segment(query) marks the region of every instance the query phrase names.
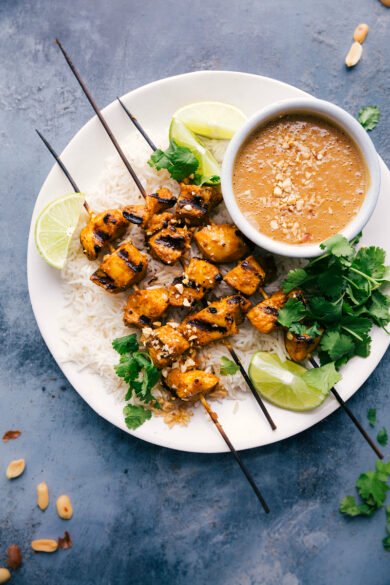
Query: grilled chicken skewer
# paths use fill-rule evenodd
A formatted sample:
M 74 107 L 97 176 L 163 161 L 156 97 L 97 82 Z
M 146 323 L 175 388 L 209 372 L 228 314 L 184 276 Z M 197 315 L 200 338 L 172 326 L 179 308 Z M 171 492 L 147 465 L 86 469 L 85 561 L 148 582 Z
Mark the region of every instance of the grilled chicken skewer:
M 209 415 L 235 459 L 263 508 L 266 513 L 270 512 L 269 507 L 256 484 L 251 474 L 243 462 L 240 456 L 235 449 L 233 445 L 218 419 L 217 414 L 213 412 L 210 406 L 202 394 L 200 394 L 200 398 L 202 405 Z M 38 133 L 46 146 L 55 159 L 77 193 L 80 192 L 75 182 L 63 163 L 48 142 L 44 139 L 42 135 Z M 208 386 L 209 392 L 213 387 L 213 379 L 208 378 L 208 384 L 203 383 L 202 387 L 205 391 Z M 199 387 L 199 384 L 193 379 L 192 384 L 192 388 L 195 389 Z M 155 302 L 151 300 L 150 302 L 152 306 Z M 178 379 L 176 383 L 181 384 L 181 383 Z M 86 206 L 87 212 L 89 208 Z M 165 308 L 161 313 L 162 314 L 164 312 Z
M 195 239 L 199 249 L 209 259 L 214 260 L 214 262 L 224 262 L 236 260 L 241 258 L 250 251 L 248 243 L 235 226 L 228 224 L 216 225 L 214 224 L 206 229 L 200 230 L 199 235 Z M 230 343 L 225 340 L 224 344 L 227 348 L 233 360 L 238 367 L 248 386 L 251 392 L 261 409 L 272 429 L 275 430 L 276 426 L 267 408 L 259 394 L 254 387 L 239 358 Z M 120 104 L 137 129 L 149 145 L 154 152 L 156 147 L 148 135 L 136 119 L 118 98 Z M 267 272 L 272 273 L 273 269 L 271 266 Z M 217 193 L 215 201 L 219 202 Z

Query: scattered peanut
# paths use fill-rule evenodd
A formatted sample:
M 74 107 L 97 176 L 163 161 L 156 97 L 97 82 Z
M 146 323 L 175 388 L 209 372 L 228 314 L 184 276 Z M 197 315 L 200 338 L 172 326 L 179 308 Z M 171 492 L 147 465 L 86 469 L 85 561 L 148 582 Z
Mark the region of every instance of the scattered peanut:
M 346 57 L 345 62 L 346 66 L 349 67 L 353 67 L 358 63 L 361 58 L 363 52 L 363 48 L 361 44 L 355 41 L 352 45 Z
M 24 459 L 20 459 L 18 460 L 14 460 L 10 462 L 7 468 L 6 473 L 6 477 L 9 479 L 13 479 L 18 477 L 24 472 L 25 468 L 25 461 Z
M 65 495 L 62 495 L 58 497 L 56 504 L 57 512 L 60 518 L 67 520 L 71 519 L 73 515 L 73 510 L 71 502 L 69 496 Z
M 369 29 L 368 25 L 364 23 L 360 23 L 356 28 L 354 32 L 353 39 L 357 42 L 361 44 L 363 44 L 367 36 Z
M 14 570 L 19 568 L 22 564 L 22 555 L 21 550 L 19 546 L 15 544 L 13 544 L 8 547 L 7 552 L 7 564 L 9 568 L 14 569 Z
M 9 581 L 11 577 L 11 574 L 9 570 L 5 568 L 1 567 L 0 568 L 0 585 Z
M 48 507 L 49 503 L 49 495 L 48 488 L 47 484 L 44 481 L 37 485 L 37 504 L 39 508 L 43 511 L 44 510 Z
M 32 549 L 36 552 L 40 552 L 51 553 L 55 552 L 58 548 L 58 544 L 57 540 L 51 539 L 38 539 L 32 541 L 31 544 Z
M 387 7 L 390 7 L 390 0 L 380 0 L 383 5 Z

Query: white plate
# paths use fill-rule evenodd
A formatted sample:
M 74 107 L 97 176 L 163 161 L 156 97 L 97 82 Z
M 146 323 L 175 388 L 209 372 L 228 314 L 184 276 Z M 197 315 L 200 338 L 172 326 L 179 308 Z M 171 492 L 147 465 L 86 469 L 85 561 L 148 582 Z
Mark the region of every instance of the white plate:
M 43 184 L 33 214 L 28 245 L 28 281 L 31 302 L 38 325 L 46 344 L 65 375 L 77 391 L 96 412 L 116 426 L 133 435 L 158 445 L 190 452 L 222 452 L 228 450 L 219 433 L 199 408 L 187 428 L 177 426 L 170 430 L 160 418 L 154 418 L 132 433 L 123 422 L 122 406 L 114 396 L 105 391 L 104 382 L 97 376 L 86 371 L 79 372 L 73 363 L 61 364 L 59 360 L 61 347 L 58 317 L 63 301 L 61 275 L 45 263 L 38 254 L 34 246 L 33 227 L 38 213 L 51 200 L 69 191 L 69 184 L 56 164 Z M 151 136 L 160 135 L 167 130 L 172 114 L 179 108 L 191 102 L 213 100 L 235 104 L 249 116 L 259 109 L 277 100 L 308 95 L 298 89 L 272 79 L 243 73 L 206 71 L 187 74 L 161 80 L 132 91 L 123 98 L 126 104 L 138 117 Z M 245 399 L 240 401 L 238 411 L 233 414 L 234 400 L 215 404 L 215 409 L 236 448 L 243 449 L 261 446 L 295 435 L 320 421 L 339 407 L 332 396 L 320 408 L 308 413 L 293 413 L 268 405 L 278 429 L 272 432 L 250 392 Z M 61 155 L 81 189 L 92 190 L 107 157 L 113 154 L 113 147 L 95 116 L 75 136 Z M 337 387 L 345 400 L 353 395 L 375 369 L 388 347 L 389 338 L 382 330 L 375 328 L 372 334 L 373 341 L 371 355 L 366 359 L 354 358 L 343 370 L 343 379 Z M 364 242 L 389 249 L 389 232 L 390 202 L 386 194 L 390 189 L 390 173 L 382 161 L 382 187 L 378 206 L 364 233 Z M 135 131 L 118 104 L 114 102 L 104 109 L 104 114 L 118 139 L 122 141 Z

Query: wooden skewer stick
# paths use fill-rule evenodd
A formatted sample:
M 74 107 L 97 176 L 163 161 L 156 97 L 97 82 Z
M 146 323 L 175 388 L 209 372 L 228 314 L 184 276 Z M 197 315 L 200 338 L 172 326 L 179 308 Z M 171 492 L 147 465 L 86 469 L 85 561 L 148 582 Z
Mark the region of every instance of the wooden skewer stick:
M 77 193 L 82 193 L 73 178 L 70 174 L 68 170 L 54 149 L 41 133 L 36 129 L 36 132 L 59 166 L 72 186 L 73 190 Z M 91 211 L 88 204 L 86 200 L 84 202 L 84 206 L 87 212 L 91 215 Z
M 218 415 L 212 409 L 210 405 L 205 398 L 203 394 L 200 394 L 200 401 L 202 405 L 210 417 L 210 418 L 218 430 L 229 449 L 245 476 L 248 481 L 266 513 L 270 513 L 270 509 L 256 484 L 251 474 L 237 452 L 223 428 L 218 419 Z
M 335 387 L 331 387 L 331 391 L 335 397 L 341 407 L 348 416 L 352 421 L 358 430 L 362 435 L 366 441 L 380 459 L 384 459 L 384 455 L 366 431 L 342 398 Z M 308 358 L 313 367 L 318 368 L 319 366 L 316 360 L 312 357 Z M 263 288 L 259 288 L 260 292 L 265 300 L 269 298 L 269 296 Z
M 232 358 L 238 367 L 252 394 L 259 405 L 267 420 L 270 425 L 272 430 L 276 430 L 277 427 L 261 397 L 256 390 L 252 382 L 246 372 L 240 360 L 230 342 L 225 341 L 224 344 L 228 350 Z M 124 105 L 118 97 L 117 99 L 137 129 L 147 142 L 152 149 L 156 150 L 157 148 L 141 125 Z M 185 267 L 183 261 L 182 263 L 183 270 Z M 135 124 L 135 119 L 137 123 Z
M 69 56 L 58 39 L 55 41 L 62 53 L 72 72 L 76 78 L 83 92 L 84 93 L 111 141 L 137 186 L 144 199 L 147 195 L 144 188 L 119 144 L 105 119 L 96 102 Z
M 127 108 L 119 97 L 117 97 L 117 99 L 119 103 L 125 112 L 136 128 L 143 137 L 145 140 L 149 145 L 153 151 L 154 151 L 158 150 L 156 146 L 142 127 L 139 123 L 135 116 L 133 116 Z

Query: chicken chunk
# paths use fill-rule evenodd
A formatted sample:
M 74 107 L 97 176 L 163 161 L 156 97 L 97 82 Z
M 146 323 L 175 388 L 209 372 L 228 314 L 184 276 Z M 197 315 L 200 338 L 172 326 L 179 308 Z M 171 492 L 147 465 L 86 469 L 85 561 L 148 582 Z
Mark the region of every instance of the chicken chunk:
M 143 330 L 140 342 L 144 343 L 153 362 L 159 369 L 170 365 L 189 349 L 190 344 L 180 331 L 179 329 L 169 324 L 153 330 L 149 328 Z
M 253 256 L 249 256 L 240 262 L 224 276 L 224 280 L 233 288 L 244 294 L 249 296 L 254 294 L 258 288 L 264 284 L 266 274 L 264 270 L 257 260 Z
M 144 226 L 146 221 L 147 216 L 146 207 L 144 204 L 135 204 L 131 205 L 125 206 L 122 210 L 123 217 L 129 222 L 138 225 Z
M 238 332 L 238 326 L 242 321 L 251 304 L 248 300 L 240 295 L 232 295 L 209 304 L 207 307 L 196 313 L 188 316 L 183 322 L 181 328 L 183 334 L 193 345 L 202 346 L 206 345 L 211 342 L 230 336 Z
M 305 334 L 294 334 L 290 331 L 286 331 L 285 336 L 285 346 L 288 353 L 292 360 L 296 362 L 300 362 L 305 360 L 311 355 L 318 345 L 322 336 L 323 330 L 321 330 L 320 335 L 312 337 L 311 335 Z
M 182 276 L 175 278 L 172 284 L 169 288 L 169 297 L 171 305 L 177 307 L 189 307 L 197 301 L 201 300 L 208 291 L 213 289 L 216 284 L 221 281 L 222 278 L 217 267 L 211 263 L 201 259 L 193 258 L 186 269 Z
M 192 234 L 186 227 L 182 228 L 169 225 L 168 227 L 157 232 L 149 239 L 150 253 L 156 258 L 166 264 L 171 265 L 181 258 L 188 249 L 190 247 Z
M 287 299 L 286 295 L 281 291 L 276 291 L 270 298 L 263 301 L 255 306 L 248 312 L 247 316 L 253 326 L 261 332 L 267 334 L 276 329 L 279 311 L 284 305 Z
M 114 293 L 120 292 L 139 282 L 145 276 L 148 264 L 147 256 L 143 254 L 130 242 L 125 242 L 118 247 L 114 252 L 105 256 L 98 270 L 93 273 L 91 277 L 91 281 L 104 288 L 107 292 Z
M 183 400 L 187 400 L 200 394 L 205 394 L 215 389 L 219 382 L 219 378 L 213 374 L 196 369 L 185 372 L 181 372 L 180 368 L 175 368 L 170 371 L 165 381 L 168 387 L 175 392 L 178 397 Z
M 235 226 L 230 224 L 213 224 L 205 227 L 197 232 L 194 237 L 197 245 L 199 249 L 206 259 L 210 260 L 217 263 L 233 262 L 240 259 L 249 252 L 249 247 L 243 236 Z
M 100 252 L 107 244 L 120 237 L 124 234 L 128 225 L 128 221 L 123 215 L 121 209 L 111 209 L 97 214 L 91 213 L 88 223 L 82 230 L 80 236 L 80 241 L 84 252 L 89 260 L 95 260 Z
M 125 206 L 122 211 L 123 217 L 128 221 L 135 224 L 140 225 L 145 228 L 148 226 L 152 218 L 156 215 L 175 205 L 177 198 L 173 195 L 169 189 L 161 188 L 155 193 L 146 196 L 144 204 L 138 204 Z
M 178 198 L 176 212 L 177 216 L 185 220 L 192 225 L 197 225 L 205 219 L 211 207 L 211 202 L 213 198 L 213 192 L 211 188 L 206 186 L 201 186 L 186 184 L 182 183 L 180 186 L 181 190 Z
M 169 296 L 167 291 L 164 287 L 139 290 L 134 291 L 129 297 L 124 312 L 124 325 L 140 327 L 150 326 L 162 316 L 169 306 Z
M 171 212 L 164 212 L 159 214 L 155 214 L 149 221 L 145 230 L 147 237 L 151 236 L 155 233 L 163 229 L 165 229 L 170 225 L 174 225 L 178 222 L 175 219 L 175 215 Z

